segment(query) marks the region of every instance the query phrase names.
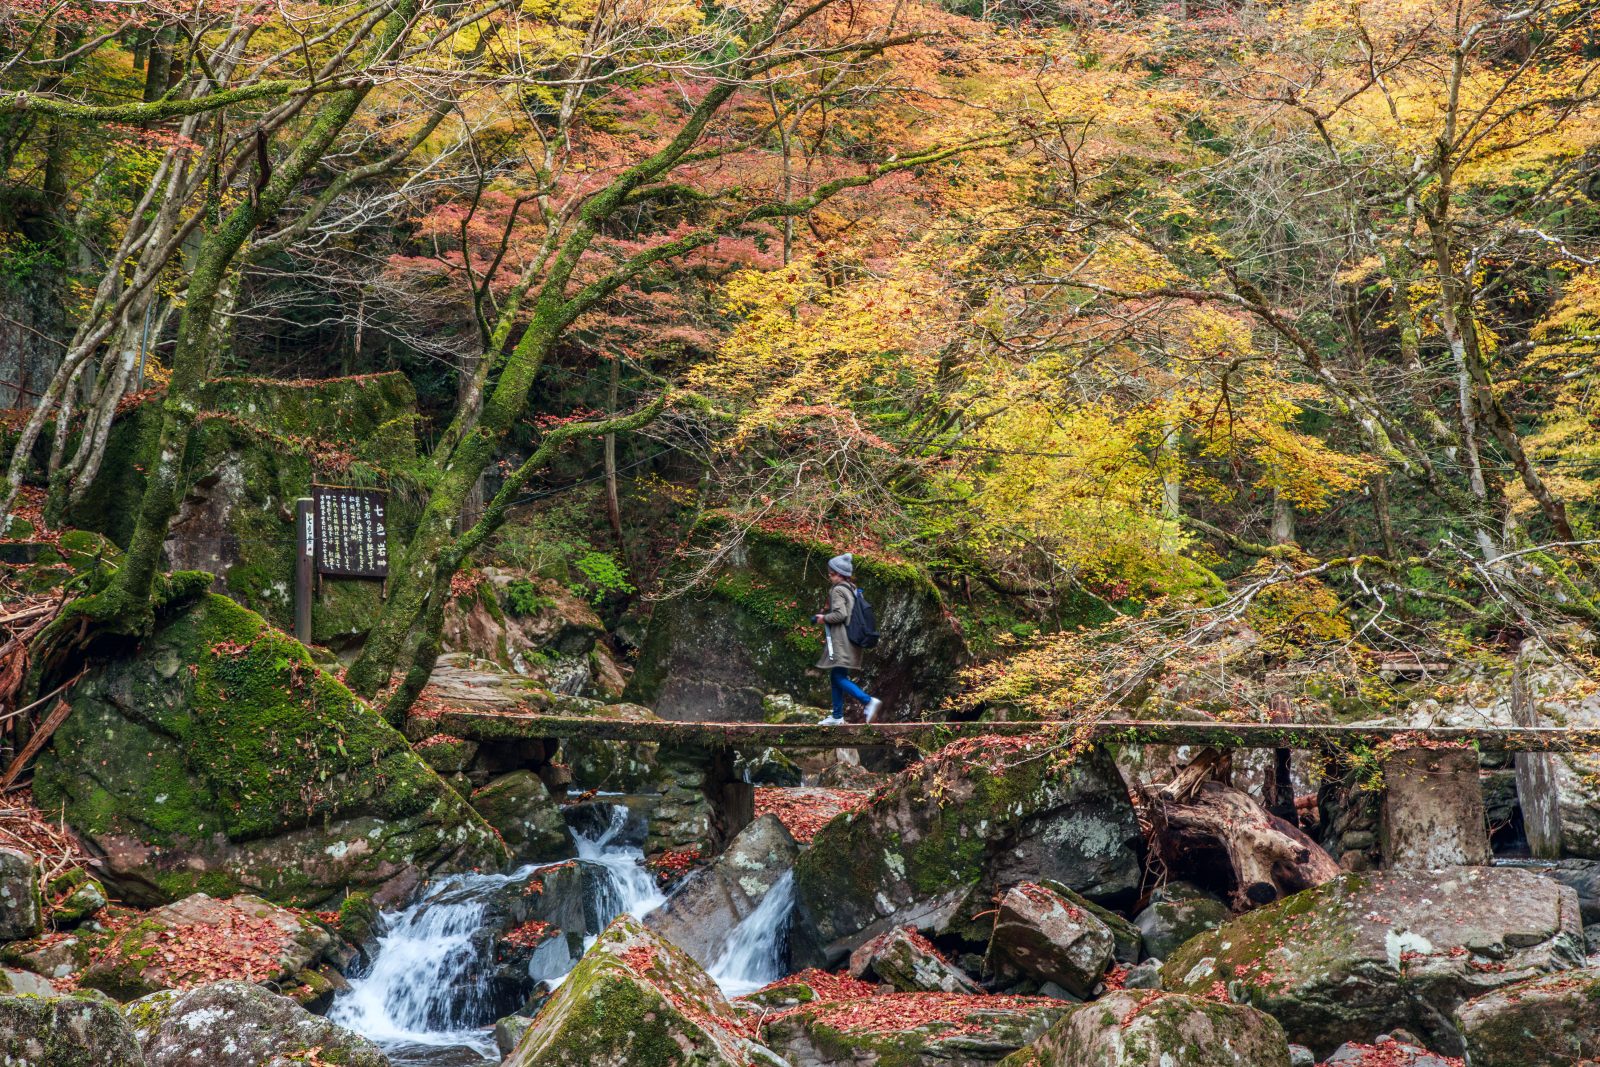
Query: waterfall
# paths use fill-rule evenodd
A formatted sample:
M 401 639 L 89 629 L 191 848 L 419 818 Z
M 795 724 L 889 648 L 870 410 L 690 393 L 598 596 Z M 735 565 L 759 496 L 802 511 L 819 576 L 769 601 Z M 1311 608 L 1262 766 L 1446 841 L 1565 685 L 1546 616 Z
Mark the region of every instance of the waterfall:
M 336 1000 L 329 1019 L 384 1045 L 467 1046 L 491 1055 L 494 1041 L 477 1026 L 486 1012 L 487 982 L 483 939 L 473 937 L 483 925 L 487 893 L 532 872 L 530 867 L 505 875 L 463 875 L 445 879 L 413 905 L 401 911 L 384 913 L 384 932 L 378 939 L 373 965 L 368 973 L 352 981 L 348 991 Z
M 493 892 L 551 865 L 524 867 L 510 874 L 453 876 L 438 883 L 408 908 L 383 914 L 383 933 L 378 939 L 371 970 L 354 979 L 329 1012 L 330 1019 L 379 1043 L 387 1051 L 404 1050 L 410 1063 L 418 1047 L 472 1049 L 490 1058 L 496 1054 L 487 1026 L 496 1015 L 488 986 L 494 951 L 493 939 L 482 934 L 488 901 Z M 618 842 L 628 825 L 628 809 L 618 804 L 610 809 L 609 821 L 591 836 L 572 830 L 584 883 L 585 934 L 590 942 L 615 917 L 625 912 L 641 917 L 664 901 L 653 875 L 644 868 L 641 848 Z M 530 962 L 530 980 L 558 984 L 575 963 L 559 938 L 542 945 Z
M 588 903 L 593 912 L 590 918 L 590 933 L 599 933 L 615 918 L 625 912 L 639 919 L 662 904 L 665 899 L 653 875 L 644 867 L 642 850 L 638 847 L 614 843 L 627 827 L 629 812 L 625 806 L 615 804 L 611 809 L 610 822 L 593 838 L 573 832 L 579 860 L 589 863 L 596 876 Z
M 730 932 L 709 973 L 726 995 L 733 997 L 752 992 L 784 976 L 787 971 L 787 932 L 792 917 L 795 898 L 793 870 L 785 872 L 763 897 L 757 907 Z

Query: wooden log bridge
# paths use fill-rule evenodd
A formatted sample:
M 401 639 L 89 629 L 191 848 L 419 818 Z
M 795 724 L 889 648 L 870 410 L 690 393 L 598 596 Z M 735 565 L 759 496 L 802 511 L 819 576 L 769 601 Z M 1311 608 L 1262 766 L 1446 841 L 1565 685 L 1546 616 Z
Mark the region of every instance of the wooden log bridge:
M 1059 721 L 999 722 L 921 722 L 827 726 L 812 724 L 724 723 L 450 710 L 438 716 L 438 729 L 459 737 L 484 742 L 545 739 L 596 740 L 662 744 L 678 748 L 758 750 L 768 748 L 800 751 L 877 746 L 910 746 L 927 751 L 961 738 L 998 736 L 1053 738 L 1066 731 L 1083 732 L 1091 743 L 1180 745 L 1229 749 L 1276 749 L 1373 748 L 1383 744 L 1408 746 L 1466 745 L 1482 752 L 1600 752 L 1600 730 L 1551 727 L 1414 727 L 1289 723 L 1104 720 L 1082 725 Z
M 771 749 L 798 752 L 844 748 L 905 747 L 925 754 L 964 737 L 1036 737 L 1043 741 L 1086 741 L 1091 744 L 1187 746 L 1218 761 L 1230 749 L 1275 749 L 1278 772 L 1288 778 L 1289 750 L 1347 751 L 1383 757 L 1385 788 L 1395 801 L 1384 806 L 1385 861 L 1398 866 L 1443 862 L 1481 862 L 1488 849 L 1477 757 L 1478 753 L 1519 753 L 1518 760 L 1554 757 L 1529 754 L 1600 751 L 1600 730 L 1534 726 L 1405 728 L 1393 726 L 1268 722 L 1102 720 L 1086 724 L 1057 721 L 1001 722 L 927 722 L 834 725 L 707 722 L 453 709 L 442 713 L 429 727 L 480 743 L 526 745 L 548 757 L 562 741 L 596 741 L 652 744 L 701 770 L 710 823 L 707 854 L 714 853 L 754 818 L 754 789 L 736 771 L 736 756 Z M 1522 794 L 1523 808 L 1539 808 L 1540 799 Z M 1203 756 L 1190 766 L 1198 772 L 1210 765 Z M 1450 813 L 1429 798 L 1449 798 Z M 1559 824 L 1549 830 L 1559 840 Z

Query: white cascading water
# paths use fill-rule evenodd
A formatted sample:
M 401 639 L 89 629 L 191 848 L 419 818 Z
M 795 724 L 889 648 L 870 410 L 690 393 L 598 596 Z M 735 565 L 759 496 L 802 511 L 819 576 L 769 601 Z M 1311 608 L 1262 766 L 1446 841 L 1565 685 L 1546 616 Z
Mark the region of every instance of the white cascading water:
M 635 846 L 614 844 L 627 826 L 629 811 L 624 805 L 613 805 L 608 825 L 594 839 L 573 833 L 579 859 L 595 865 L 604 876 L 596 881 L 594 906 L 599 918 L 599 929 L 603 929 L 612 919 L 626 912 L 639 919 L 666 901 L 653 875 L 644 867 L 642 850 Z
M 464 1028 L 461 1020 L 479 1020 L 490 1014 L 477 1008 L 486 998 L 483 940 L 472 937 L 482 927 L 488 895 L 512 881 L 524 878 L 539 868 L 527 867 L 506 875 L 460 875 L 442 881 L 409 908 L 384 914 L 384 933 L 378 940 L 372 968 L 337 999 L 328 1017 L 389 1049 L 425 1047 L 474 1049 L 487 1058 L 495 1054 L 492 1036 L 483 1028 Z M 627 827 L 628 809 L 619 805 L 612 808 L 609 824 L 594 838 L 572 832 L 578 855 L 592 874 L 586 911 L 599 923 L 592 935 L 624 911 L 640 918 L 665 901 L 652 875 L 644 868 L 641 848 L 614 843 Z M 560 940 L 547 943 L 552 952 L 537 952 L 529 967 L 533 978 L 555 982 L 573 965 Z
M 351 982 L 349 990 L 335 1001 L 329 1019 L 384 1045 L 466 1046 L 490 1055 L 494 1048 L 492 1039 L 479 1029 L 462 1029 L 456 1020 L 475 1017 L 474 1007 L 486 996 L 480 963 L 481 946 L 472 937 L 482 926 L 488 893 L 530 873 L 530 867 L 505 875 L 463 875 L 445 879 L 411 907 L 384 915 L 384 933 L 379 937 L 371 971 Z M 451 902 L 438 900 L 448 894 Z
M 760 901 L 757 907 L 734 928 L 708 971 L 727 997 L 736 997 L 755 991 L 784 976 L 786 935 L 792 917 L 795 898 L 793 870 L 785 872 Z

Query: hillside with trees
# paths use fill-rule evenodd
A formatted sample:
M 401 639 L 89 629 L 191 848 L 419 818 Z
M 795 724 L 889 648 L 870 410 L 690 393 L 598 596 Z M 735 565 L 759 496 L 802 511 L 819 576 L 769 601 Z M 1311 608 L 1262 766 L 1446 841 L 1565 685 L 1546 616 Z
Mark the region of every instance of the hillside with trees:
M 1212 1067 L 1572 1064 L 1598 1060 L 1600 861 L 1600 4 L 1590 0 L 486 0 L 305 3 L 19 0 L 0 9 L 0 1060 L 38 1067 L 297 1064 Z M 882 636 L 860 646 L 857 588 Z M 222 1012 L 233 1044 L 197 1023 Z

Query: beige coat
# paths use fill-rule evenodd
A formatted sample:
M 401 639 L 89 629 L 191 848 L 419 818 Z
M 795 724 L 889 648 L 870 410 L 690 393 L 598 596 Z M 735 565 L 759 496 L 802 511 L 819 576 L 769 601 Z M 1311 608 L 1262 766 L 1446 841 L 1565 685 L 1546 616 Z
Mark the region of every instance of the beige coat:
M 859 669 L 863 663 L 863 650 L 850 642 L 847 631 L 847 624 L 854 607 L 854 586 L 848 582 L 829 586 L 829 610 L 822 615 L 827 634 L 831 636 L 833 655 L 830 659 L 828 652 L 828 644 L 825 638 L 823 652 L 816 666 L 825 669 L 836 667 Z

